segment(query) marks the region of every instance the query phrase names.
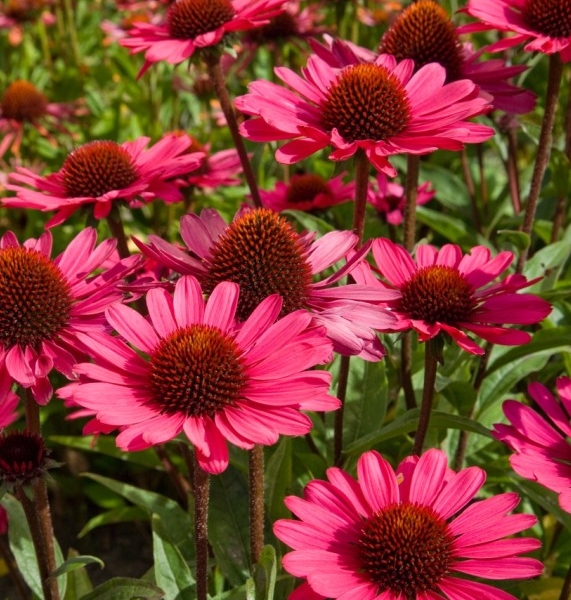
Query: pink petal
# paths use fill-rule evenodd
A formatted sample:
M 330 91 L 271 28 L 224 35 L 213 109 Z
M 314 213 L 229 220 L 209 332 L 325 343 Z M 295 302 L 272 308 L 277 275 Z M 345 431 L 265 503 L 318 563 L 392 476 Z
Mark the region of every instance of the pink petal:
M 372 512 L 376 512 L 388 505 L 393 504 L 399 501 L 399 491 L 395 473 L 389 463 L 376 451 L 370 451 L 363 454 L 360 458 L 357 465 L 358 479 L 362 492 L 370 507 Z

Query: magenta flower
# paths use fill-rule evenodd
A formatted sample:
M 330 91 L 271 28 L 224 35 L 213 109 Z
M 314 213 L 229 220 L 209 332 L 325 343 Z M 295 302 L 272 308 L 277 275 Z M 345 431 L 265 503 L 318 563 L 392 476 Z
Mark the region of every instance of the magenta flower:
M 528 385 L 528 393 L 539 406 L 543 414 L 539 413 L 531 407 L 514 400 L 508 400 L 503 405 L 503 410 L 511 425 L 495 424 L 493 433 L 496 438 L 508 445 L 514 453 L 510 457 L 510 463 L 515 472 L 527 479 L 535 481 L 559 494 L 559 503 L 564 510 L 571 513 L 571 446 L 569 442 L 571 435 L 571 380 L 568 376 L 557 379 L 557 389 L 560 402 L 542 384 L 535 382 Z
M 550 1 L 540 0 L 469 0 L 467 6 L 460 11 L 482 21 L 461 27 L 458 31 L 465 32 L 495 30 L 514 33 L 515 35 L 506 37 L 488 47 L 487 51 L 501 51 L 526 42 L 524 49 L 529 52 L 536 51 L 547 54 L 560 53 L 562 61 L 567 62 L 571 60 L 571 14 L 567 1 L 555 0 Z
M 439 149 L 461 150 L 466 142 L 475 143 L 489 139 L 494 133 L 491 128 L 464 120 L 485 113 L 491 108 L 488 102 L 478 96 L 478 88 L 467 79 L 445 84 L 446 70 L 438 64 L 430 64 L 414 73 L 414 63 L 408 59 L 398 63 L 391 55 L 381 55 L 372 63 L 353 64 L 340 69 L 331 66 L 319 56 L 312 55 L 302 72 L 303 78 L 283 66 L 275 69 L 277 76 L 300 95 L 271 82 L 260 80 L 249 84 L 249 94 L 237 98 L 234 103 L 238 109 L 257 118 L 246 120 L 241 126 L 241 133 L 248 139 L 261 142 L 288 140 L 275 154 L 280 163 L 291 164 L 304 159 L 330 145 L 335 148 L 328 158 L 335 160 L 346 160 L 361 148 L 376 169 L 394 177 L 397 173 L 388 160 L 389 156 L 401 153 L 423 155 Z
M 127 202 L 131 207 L 137 207 L 158 197 L 167 202 L 177 202 L 183 199 L 178 184 L 172 179 L 198 168 L 204 153 L 184 153 L 190 146 L 189 138 L 167 135 L 150 148 L 146 149 L 150 138 L 142 137 L 133 142 L 126 142 L 120 145 L 111 141 L 93 141 L 76 148 L 66 159 L 58 172 L 42 177 L 28 169 L 20 168 L 10 175 L 10 180 L 23 185 L 8 184 L 7 189 L 17 192 L 16 197 L 2 199 L 3 204 L 10 207 L 29 208 L 45 211 L 57 210 L 56 214 L 45 226 L 49 228 L 61 224 L 83 206 L 93 205 L 93 215 L 97 220 L 108 216 L 114 203 L 120 200 Z
M 334 342 L 334 351 L 347 355 L 357 355 L 367 360 L 376 361 L 384 357 L 384 349 L 374 330 L 387 331 L 397 322 L 391 313 L 377 305 L 398 296 L 394 291 L 353 284 L 334 287 L 366 256 L 368 246 L 363 247 L 350 261 L 332 275 L 315 282 L 313 278 L 343 259 L 356 244 L 357 238 L 351 231 L 333 231 L 314 241 L 313 234 L 299 235 L 285 218 L 270 210 L 243 208 L 229 226 L 214 209 L 203 210 L 200 217 L 190 214 L 181 219 L 181 235 L 191 255 L 153 235 L 148 238 L 149 246 L 137 242 L 143 252 L 160 263 L 182 274 L 196 275 L 207 295 L 222 281 L 232 281 L 239 284 L 241 292 L 237 313 L 238 320 L 244 321 L 266 297 L 277 293 L 283 297 L 282 316 L 299 309 L 310 310 L 314 324 L 325 327 L 328 337 Z
M 256 444 L 270 445 L 277 441 L 279 434 L 302 435 L 311 431 L 312 421 L 299 410 L 335 410 L 340 402 L 328 394 L 331 375 L 323 370 L 307 370 L 331 359 L 332 347 L 320 328 L 310 327 L 311 317 L 303 311 L 294 312 L 276 322 L 282 306 L 282 299 L 275 294 L 263 301 L 241 326 L 235 319 L 239 298 L 239 286 L 225 281 L 213 290 L 207 303 L 203 300 L 202 289 L 194 276 L 184 276 L 177 282 L 173 298 L 163 289 L 151 289 L 147 295 L 150 323 L 137 312 L 123 305 L 112 306 L 107 312 L 108 321 L 135 349 L 107 334 L 84 338 L 97 362 L 78 364 L 75 368 L 81 380 L 60 390 L 59 395 L 95 412 L 97 423 L 121 428 L 116 444 L 126 451 L 135 451 L 171 440 L 183 431 L 192 443 L 201 467 L 211 473 L 221 473 L 228 465 L 227 441 L 249 450 Z
M 115 285 L 135 270 L 141 257 L 134 257 L 117 263 L 98 275 L 93 275 L 114 252 L 116 240 L 105 240 L 96 249 L 96 231 L 88 227 L 74 238 L 63 253 L 51 260 L 52 236 L 48 231 L 37 240 L 29 239 L 21 246 L 12 232 L 6 233 L 0 240 L 0 393 L 4 395 L 9 385 L 5 374 L 25 388 L 29 388 L 38 403 L 45 405 L 53 393 L 48 375 L 54 368 L 68 377 L 73 378 L 72 367 L 77 361 L 85 357 L 85 348 L 78 340 L 79 331 L 87 333 L 105 328 L 104 310 L 124 297 Z
M 0 365 L 0 434 L 3 429 L 13 423 L 18 417 L 17 409 L 19 402 L 19 398 L 12 390 L 13 379 L 8 372 L 5 365 Z
M 260 190 L 261 199 L 264 206 L 274 211 L 279 212 L 290 209 L 305 211 L 310 211 L 318 209 L 324 209 L 353 199 L 355 192 L 355 185 L 353 181 L 346 184 L 342 182 L 346 174 L 343 173 L 329 180 L 325 179 L 318 175 L 310 173 L 293 174 L 288 184 L 278 181 L 273 191 Z
M 252 29 L 268 23 L 270 18 L 280 13 L 286 0 L 177 0 L 171 4 L 164 23 L 158 25 L 150 23 L 136 23 L 128 32 L 128 37 L 120 40 L 120 44 L 131 49 L 131 54 L 145 51 L 145 62 L 139 73 L 139 78 L 153 63 L 164 61 L 173 64 L 178 64 L 188 59 L 198 50 L 216 45 L 221 42 L 226 34 Z
M 537 323 L 549 315 L 552 307 L 548 302 L 532 294 L 519 294 L 515 292 L 533 283 L 521 275 L 511 275 L 496 283 L 492 283 L 513 261 L 513 253 L 505 251 L 492 258 L 489 250 L 483 246 L 474 246 L 468 254 L 463 256 L 460 248 L 449 243 L 439 250 L 429 245 L 419 245 L 416 250 L 416 264 L 405 249 L 387 239 L 380 238 L 373 241 L 372 251 L 379 271 L 387 283 L 377 280 L 362 262 L 353 275 L 358 282 L 383 287 L 389 286 L 400 291 L 401 297 L 395 304 L 393 313 L 398 319 L 396 330 L 413 329 L 418 332 L 420 341 L 424 342 L 442 333 L 448 334 L 463 349 L 473 354 L 483 354 L 484 350 L 461 330 L 465 330 L 489 342 L 502 345 L 518 345 L 529 342 L 531 336 L 527 332 L 501 327 L 502 324 L 528 325 Z
M 285 504 L 300 520 L 283 519 L 274 524 L 274 534 L 295 550 L 283 557 L 283 566 L 290 574 L 307 580 L 289 599 L 328 598 L 343 600 L 461 600 L 480 597 L 489 600 L 515 600 L 512 595 L 481 582 L 461 578 L 465 575 L 496 580 L 534 577 L 542 572 L 542 562 L 518 555 L 537 549 L 541 544 L 536 538 L 507 538 L 530 527 L 538 520 L 531 514 L 507 514 L 519 504 L 517 494 L 508 493 L 471 503 L 485 481 L 485 471 L 476 467 L 469 467 L 457 473 L 448 468 L 446 454 L 433 448 L 420 457 L 408 457 L 394 471 L 390 464 L 375 451 L 363 453 L 357 464 L 358 482 L 339 468 L 327 469 L 328 481 L 313 480 L 306 486 L 303 499 L 293 496 L 286 497 Z
M 405 191 L 402 185 L 389 181 L 387 177 L 382 173 L 378 173 L 376 179 L 376 186 L 369 185 L 368 191 L 367 200 L 386 220 L 390 225 L 397 226 L 402 223 L 405 206 Z M 435 191 L 431 189 L 431 182 L 425 182 L 418 187 L 417 194 L 417 205 L 423 205 L 430 201 L 435 195 Z

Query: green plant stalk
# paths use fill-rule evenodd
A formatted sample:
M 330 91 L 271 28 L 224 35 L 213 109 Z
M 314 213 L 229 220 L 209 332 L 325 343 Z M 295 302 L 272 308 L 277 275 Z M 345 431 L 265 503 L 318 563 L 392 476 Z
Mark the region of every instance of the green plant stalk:
M 434 351 L 433 340 L 429 340 L 425 345 L 424 383 L 422 401 L 420 411 L 419 422 L 415 437 L 412 454 L 419 456 L 421 455 L 429 424 L 432 408 L 437 368 L 437 360 Z
M 131 255 L 129 250 L 126 236 L 122 220 L 120 214 L 118 206 L 114 204 L 107 218 L 107 222 L 112 235 L 117 241 L 117 250 L 121 259 L 127 258 Z
M 196 559 L 196 580 L 197 600 L 207 600 L 208 592 L 208 555 L 209 551 L 208 540 L 208 512 L 209 498 L 210 478 L 209 474 L 202 469 L 197 460 L 195 453 L 194 458 L 195 462 L 194 467 L 194 497 L 195 537 Z
M 563 584 L 559 598 L 559 600 L 571 600 L 571 566 L 570 566 Z
M 250 518 L 250 552 L 252 567 L 259 562 L 264 544 L 264 455 L 263 446 L 256 444 L 249 452 L 249 496 Z

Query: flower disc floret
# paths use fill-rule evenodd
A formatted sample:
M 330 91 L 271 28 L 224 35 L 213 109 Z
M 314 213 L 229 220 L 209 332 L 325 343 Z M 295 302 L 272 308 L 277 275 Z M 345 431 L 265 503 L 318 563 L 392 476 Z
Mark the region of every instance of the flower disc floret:
M 553 38 L 565 38 L 571 36 L 571 4 L 566 0 L 551 0 L 547 2 L 544 0 L 526 0 L 522 10 L 522 15 L 524 20 L 530 28 Z
M 45 472 L 48 466 L 48 453 L 43 438 L 36 434 L 26 431 L 14 431 L 0 435 L 0 491 L 13 490 L 14 486 L 28 484 L 41 477 Z
M 11 119 L 22 122 L 33 122 L 46 114 L 48 103 L 47 99 L 32 83 L 22 80 L 17 80 L 10 84 L 4 93 L 0 101 L 0 116 L 6 119 Z
M 217 29 L 234 18 L 234 10 L 229 0 L 178 0 L 171 5 L 167 15 L 167 27 L 172 37 L 178 39 L 190 39 Z
M 293 177 L 286 193 L 285 202 L 295 205 L 311 201 L 319 194 L 324 194 L 331 195 L 330 189 L 325 179 L 315 174 L 301 174 Z

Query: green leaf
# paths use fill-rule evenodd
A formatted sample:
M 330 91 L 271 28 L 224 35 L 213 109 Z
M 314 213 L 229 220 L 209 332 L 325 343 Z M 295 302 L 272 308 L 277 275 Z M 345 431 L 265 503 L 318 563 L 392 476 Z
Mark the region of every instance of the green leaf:
M 334 230 L 334 227 L 322 219 L 316 216 L 306 212 L 290 209 L 283 211 L 283 214 L 288 215 L 300 223 L 303 228 L 308 231 L 315 231 L 322 235 Z
M 78 600 L 88 593 L 92 591 L 93 587 L 90 580 L 86 568 L 81 566 L 75 570 L 68 572 L 67 578 L 68 582 L 67 586 L 66 595 L 64 600 Z M 68 560 L 75 557 L 79 556 L 78 552 L 73 549 L 69 549 L 68 554 Z
M 64 574 L 81 568 L 88 564 L 92 564 L 94 563 L 99 564 L 101 568 L 104 568 L 105 564 L 100 558 L 89 555 L 79 555 L 65 560 L 57 569 L 53 571 L 50 577 L 55 578 L 59 577 Z
M 234 586 L 243 584 L 249 571 L 249 520 L 248 489 L 243 476 L 231 464 L 223 473 L 211 478 L 210 502 L 209 511 L 209 540 L 215 555 L 217 563 L 230 582 Z
M 533 279 L 537 277 L 541 277 L 545 275 L 546 271 L 558 268 L 566 262 L 571 254 L 571 244 L 566 240 L 553 243 L 543 248 L 533 255 L 526 263 L 524 271 L 524 275 L 529 279 Z
M 453 381 L 441 390 L 441 393 L 460 414 L 467 414 L 476 402 L 477 394 L 473 386 L 470 382 L 462 381 Z
M 258 566 L 256 564 L 255 577 L 258 600 L 274 600 L 274 596 L 277 576 L 277 560 L 275 548 L 270 545 L 265 545 L 262 551 Z
M 168 600 L 164 592 L 153 584 L 141 580 L 117 577 L 110 580 L 97 587 L 91 592 L 83 596 L 80 600 L 160 600 L 164 598 Z
M 154 514 L 151 520 L 153 536 L 153 550 L 156 584 L 163 589 L 168 600 L 196 600 L 195 581 L 187 563 L 178 549 L 172 542 L 159 516 Z
M 270 520 L 274 521 L 280 518 L 287 518 L 290 514 L 288 509 L 284 505 L 283 499 L 291 489 L 292 479 L 292 443 L 291 438 L 287 436 L 283 436 L 275 447 L 275 449 L 267 462 L 265 470 L 265 488 L 266 504 Z
M 425 181 L 430 181 L 437 192 L 437 200 L 447 207 L 456 209 L 462 207 L 466 207 L 470 206 L 470 199 L 466 185 L 463 180 L 456 175 L 449 169 L 434 164 L 422 162 L 421 167 L 421 179 Z
M 468 244 L 472 244 L 475 240 L 474 234 L 470 232 L 464 220 L 446 215 L 439 211 L 429 209 L 424 206 L 417 206 L 417 220 L 430 228 L 451 242 L 461 245 Z
M 138 506 L 122 506 L 99 514 L 89 520 L 79 533 L 77 538 L 82 538 L 88 533 L 98 527 L 112 524 L 137 521 L 144 521 L 148 519 L 148 511 Z
M 497 234 L 497 238 L 499 243 L 506 241 L 511 243 L 516 248 L 521 251 L 527 249 L 530 245 L 530 236 L 527 234 L 517 230 L 501 229 L 496 232 Z

